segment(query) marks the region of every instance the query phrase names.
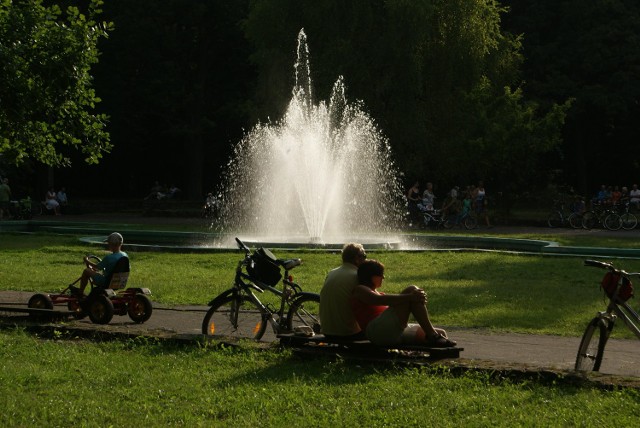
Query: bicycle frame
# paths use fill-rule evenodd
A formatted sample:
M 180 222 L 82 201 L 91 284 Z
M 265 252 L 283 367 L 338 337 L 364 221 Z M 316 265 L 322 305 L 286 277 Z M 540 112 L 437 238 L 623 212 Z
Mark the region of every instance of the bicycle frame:
M 289 279 L 289 271 L 285 269 L 285 274 L 284 279 L 280 282 L 284 285 L 282 292 L 273 286 L 258 281 L 242 271 L 242 262 L 241 262 L 236 273 L 236 279 L 235 283 L 239 290 L 259 307 L 272 327 L 274 333 L 277 334 L 286 328 L 286 310 L 291 302 L 302 293 L 301 287 Z M 280 298 L 280 307 L 276 310 L 272 309 L 268 303 L 264 304 L 253 291 L 254 290 L 261 292 L 268 291 L 274 294 Z
M 620 301 L 617 297 L 611 299 L 606 311 L 599 312 L 598 317 L 608 320 L 609 332 L 612 329 L 616 319 L 620 318 L 634 335 L 640 339 L 640 316 L 628 303 Z

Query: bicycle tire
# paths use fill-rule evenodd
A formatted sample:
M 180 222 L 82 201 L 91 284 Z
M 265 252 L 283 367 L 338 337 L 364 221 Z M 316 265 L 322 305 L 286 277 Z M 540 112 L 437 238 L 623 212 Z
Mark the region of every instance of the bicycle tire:
M 596 316 L 588 325 L 582 338 L 576 358 L 575 370 L 584 372 L 593 371 L 599 371 L 602 362 L 604 350 L 608 337 L 609 332 L 605 321 Z
M 445 229 L 449 229 L 453 228 L 455 224 L 456 216 L 454 215 L 449 215 L 451 216 L 447 216 L 443 221 L 443 226 Z
M 267 326 L 267 315 L 263 313 L 261 308 L 251 300 L 244 296 L 224 296 L 218 299 L 215 299 L 206 314 L 202 324 L 202 334 L 210 336 L 220 336 L 238 338 L 245 338 L 259 341 L 264 334 Z
M 563 226 L 564 224 L 564 218 L 561 212 L 557 211 L 550 213 L 547 219 L 547 223 L 550 228 L 558 228 Z
M 591 211 L 588 211 L 583 214 L 582 219 L 582 227 L 585 229 L 591 229 L 597 224 L 598 220 L 598 216 L 595 212 Z
M 609 213 L 605 218 L 603 223 L 604 223 L 605 228 L 609 230 L 615 231 L 619 230 L 622 226 L 622 222 L 621 217 L 619 214 L 615 213 Z
M 318 294 L 310 293 L 304 293 L 303 295 L 297 298 L 290 306 L 287 316 L 287 329 L 292 333 L 296 327 L 305 326 L 310 327 L 316 335 L 321 332 L 320 324 L 319 311 L 320 297 Z
M 576 213 L 572 213 L 569 217 L 568 221 L 569 221 L 570 226 L 575 229 L 580 229 L 583 227 L 582 224 L 582 214 Z
M 621 215 L 622 224 L 622 228 L 625 230 L 632 230 L 637 227 L 638 221 L 636 215 L 632 213 L 626 212 Z
M 465 228 L 469 230 L 477 228 L 478 222 L 477 218 L 473 215 L 467 215 L 464 219 L 464 224 Z

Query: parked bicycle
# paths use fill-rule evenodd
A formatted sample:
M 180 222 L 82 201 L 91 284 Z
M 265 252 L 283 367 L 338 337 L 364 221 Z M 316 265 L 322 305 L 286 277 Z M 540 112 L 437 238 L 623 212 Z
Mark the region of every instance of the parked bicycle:
M 275 334 L 295 332 L 310 335 L 320 332 L 319 308 L 320 296 L 316 293 L 304 292 L 300 286 L 294 282 L 289 272 L 303 263 L 300 259 L 278 260 L 268 249 L 260 248 L 252 252 L 240 239 L 236 238 L 237 246 L 246 253 L 237 266 L 233 286 L 216 297 L 209 304 L 210 308 L 206 314 L 202 324 L 202 333 L 206 335 L 245 338 L 261 340 L 269 323 Z M 254 292 L 262 293 L 268 291 L 279 297 L 279 306 L 276 310 L 271 303 L 263 303 Z M 275 288 L 281 280 L 282 290 Z M 284 277 L 280 272 L 284 268 Z
M 584 265 L 608 270 L 600 284 L 609 300 L 607 309 L 598 313 L 588 325 L 582 338 L 576 358 L 575 369 L 579 371 L 599 371 L 602 362 L 604 349 L 615 323 L 616 319 L 620 318 L 631 331 L 640 339 L 640 316 L 626 301 L 633 296 L 633 288 L 630 277 L 635 276 L 640 276 L 640 273 L 630 273 L 615 268 L 612 264 L 594 260 L 586 260 Z
M 428 227 L 434 229 L 442 229 L 440 228 L 450 229 L 456 226 L 463 226 L 467 229 L 471 230 L 476 228 L 478 223 L 476 213 L 472 211 L 462 214 L 463 213 L 445 215 L 441 210 L 421 210 L 420 213 L 422 217 L 424 227 Z
M 572 203 L 568 209 L 565 202 L 561 200 L 555 200 L 553 209 L 549 214 L 547 218 L 547 223 L 550 228 L 556 228 L 570 226 L 574 228 L 582 228 L 582 215 L 575 202 L 573 205 Z
M 600 206 L 594 206 L 594 208 L 585 212 L 582 217 L 582 227 L 585 229 L 591 229 L 601 224 L 605 228 L 611 230 L 619 230 L 621 227 L 620 217 L 612 206 L 598 205 Z M 610 214 L 617 214 L 614 216 L 610 216 Z
M 445 216 L 441 210 L 431 209 L 433 210 L 420 210 L 420 215 L 421 215 L 424 227 L 435 229 L 446 228 L 448 229 L 454 226 L 454 218 Z
M 29 197 L 16 201 L 10 201 L 10 210 L 12 217 L 16 220 L 31 220 L 35 214 L 40 214 L 39 207 L 35 205 Z
M 625 230 L 632 230 L 637 226 L 638 222 L 636 215 L 630 212 L 630 203 L 627 202 L 623 205 L 615 205 L 612 210 L 605 219 L 605 226 L 611 230 L 618 230 L 621 228 Z
M 638 224 L 638 220 L 636 215 L 632 212 L 632 208 L 630 202 L 626 202 L 620 214 L 622 223 L 622 228 L 626 230 L 631 230 L 635 228 Z

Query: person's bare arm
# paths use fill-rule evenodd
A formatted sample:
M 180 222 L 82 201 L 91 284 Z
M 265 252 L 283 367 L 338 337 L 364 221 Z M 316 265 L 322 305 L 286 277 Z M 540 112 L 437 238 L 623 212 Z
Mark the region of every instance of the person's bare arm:
M 368 287 L 363 285 L 358 285 L 353 292 L 353 296 L 364 303 L 369 305 L 386 306 L 392 306 L 396 304 L 402 304 L 416 301 L 424 303 L 425 299 L 424 292 L 418 292 L 402 294 L 378 294 Z

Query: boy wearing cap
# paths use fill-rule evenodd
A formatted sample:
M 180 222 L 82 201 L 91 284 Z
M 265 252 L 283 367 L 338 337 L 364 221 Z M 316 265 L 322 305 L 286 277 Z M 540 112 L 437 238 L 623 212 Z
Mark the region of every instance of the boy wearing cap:
M 123 257 L 128 257 L 126 253 L 120 250 L 123 244 L 123 238 L 121 234 L 113 231 L 106 240 L 108 248 L 111 253 L 102 259 L 99 263 L 95 263 L 88 259 L 88 257 L 84 257 L 84 261 L 86 266 L 82 274 L 79 288 L 71 287 L 71 292 L 83 295 L 90 277 L 96 285 L 100 287 L 107 287 L 106 278 L 109 277 L 119 259 Z

